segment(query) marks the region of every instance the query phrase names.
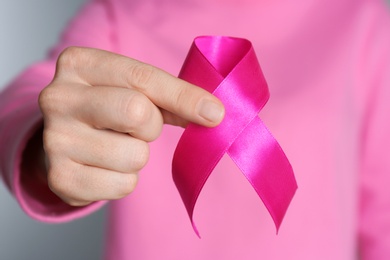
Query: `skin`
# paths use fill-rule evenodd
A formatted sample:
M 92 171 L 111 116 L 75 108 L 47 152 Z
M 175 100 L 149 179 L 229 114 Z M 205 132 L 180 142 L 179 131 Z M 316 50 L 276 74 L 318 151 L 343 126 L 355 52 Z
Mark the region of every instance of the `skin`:
M 200 88 L 175 77 L 157 68 L 123 56 L 97 49 L 70 47 L 62 52 L 58 59 L 56 73 L 54 79 L 40 94 L 39 103 L 44 119 L 43 144 L 47 165 L 47 181 L 51 190 L 67 203 L 73 206 L 83 206 L 95 201 L 118 199 L 124 197 L 133 191 L 137 183 L 138 172 L 146 165 L 149 157 L 149 142 L 159 137 L 164 123 L 185 127 L 189 121 L 208 127 L 214 127 L 220 123 L 224 115 L 224 108 L 221 102 L 211 94 Z

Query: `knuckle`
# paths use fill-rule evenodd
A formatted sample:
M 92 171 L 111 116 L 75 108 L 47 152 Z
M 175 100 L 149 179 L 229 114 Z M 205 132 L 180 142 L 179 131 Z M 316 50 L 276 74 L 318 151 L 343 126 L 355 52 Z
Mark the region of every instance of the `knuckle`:
M 128 96 L 124 96 L 120 102 L 119 113 L 120 118 L 124 118 L 123 117 L 124 114 L 132 124 L 133 125 L 142 125 L 147 122 L 150 118 L 151 114 L 151 111 L 149 102 L 147 98 L 141 94 L 138 94 L 134 93 L 134 95 Z
M 126 176 L 125 180 L 122 179 L 119 183 L 118 189 L 117 191 L 118 193 L 117 198 L 122 198 L 127 196 L 133 192 L 137 184 L 138 179 L 138 175 L 133 173 L 134 174 L 126 174 Z
M 57 60 L 57 71 L 73 69 L 75 65 L 82 55 L 84 49 L 80 47 L 77 47 L 71 46 L 66 48 L 60 53 L 60 54 Z
M 66 177 L 68 177 L 63 172 L 59 170 L 52 167 L 48 170 L 48 185 L 51 191 L 56 194 L 64 200 L 64 199 L 68 198 L 69 191 L 71 190 L 69 186 L 69 182 Z
M 52 80 L 54 81 L 44 88 L 39 94 L 38 99 L 38 104 L 43 115 L 45 116 L 49 116 L 53 114 L 64 114 L 70 111 L 75 104 L 77 104 L 77 95 L 74 94 L 72 89 L 69 89 L 69 85 L 64 84 L 56 80 Z
M 53 86 L 48 86 L 41 91 L 38 98 L 38 103 L 43 114 L 47 113 L 45 112 L 53 111 L 58 103 L 59 102 L 61 101 L 61 98 L 56 88 L 52 87 Z
M 193 105 L 192 99 L 196 98 L 195 97 L 192 92 L 191 94 L 191 89 L 183 87 L 181 88 L 177 88 L 176 91 L 173 96 L 174 97 L 172 103 L 173 101 L 173 106 L 177 108 L 180 111 L 184 111 L 187 107 L 191 107 L 192 103 Z
M 129 78 L 128 78 L 130 85 L 136 88 L 143 89 L 147 88 L 148 86 L 151 82 L 153 78 L 155 73 L 155 69 L 151 66 L 146 64 L 140 63 L 136 63 L 130 67 L 128 75 L 129 75 Z
M 67 172 L 60 170 L 61 169 L 51 167 L 48 172 L 48 185 L 51 191 L 58 196 L 62 200 L 69 205 L 77 207 L 84 206 L 90 204 L 91 202 L 78 198 L 77 194 L 74 194 L 75 186 L 73 183 L 71 176 L 73 176 Z

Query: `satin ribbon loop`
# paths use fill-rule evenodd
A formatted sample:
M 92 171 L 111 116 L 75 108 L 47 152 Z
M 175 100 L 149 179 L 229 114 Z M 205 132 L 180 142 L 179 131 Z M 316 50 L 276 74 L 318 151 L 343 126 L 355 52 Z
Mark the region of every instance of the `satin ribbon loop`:
M 248 40 L 230 37 L 210 36 L 203 36 L 195 39 L 183 66 L 179 77 L 203 88 L 212 93 L 221 100 L 225 107 L 225 117 L 218 127 L 208 128 L 193 124 L 189 124 L 181 137 L 175 151 L 172 166 L 173 179 L 178 189 L 189 216 L 195 232 L 199 237 L 199 233 L 193 221 L 193 213 L 196 201 L 207 179 L 223 155 L 227 153 L 246 177 L 262 200 L 273 219 L 278 230 L 288 207 L 297 187 L 292 168 L 286 156 L 275 139 L 257 115 L 266 103 L 269 97 L 269 90 L 252 46 Z

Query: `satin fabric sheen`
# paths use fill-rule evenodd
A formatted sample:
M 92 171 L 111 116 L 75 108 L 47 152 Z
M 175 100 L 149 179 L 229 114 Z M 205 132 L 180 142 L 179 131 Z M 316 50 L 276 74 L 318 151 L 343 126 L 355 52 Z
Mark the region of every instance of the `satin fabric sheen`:
M 203 88 L 214 94 L 224 103 L 226 111 L 224 119 L 218 127 L 208 128 L 194 124 L 190 124 L 182 136 L 175 151 L 172 165 L 173 177 L 185 205 L 195 231 L 199 237 L 199 233 L 193 220 L 193 213 L 196 201 L 207 179 L 224 154 L 228 153 L 231 158 L 242 172 L 265 204 L 278 230 L 288 207 L 297 187 L 292 168 L 283 151 L 257 115 L 269 99 L 269 90 L 252 46 L 248 40 L 230 37 L 212 36 L 203 36 L 195 39 L 182 69 L 179 77 Z

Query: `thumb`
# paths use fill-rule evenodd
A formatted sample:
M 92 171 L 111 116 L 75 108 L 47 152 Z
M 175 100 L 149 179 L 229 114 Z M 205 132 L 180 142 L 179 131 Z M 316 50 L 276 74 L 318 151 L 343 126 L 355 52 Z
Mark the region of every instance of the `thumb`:
M 225 111 L 224 112 L 224 107 L 221 102 L 216 102 L 214 98 L 214 100 L 200 100 L 196 107 L 197 107 L 196 112 L 198 116 L 202 118 L 201 122 L 194 122 L 200 124 L 204 126 L 210 127 L 214 127 L 218 125 L 223 119 Z M 181 117 L 176 114 L 164 109 L 160 108 L 163 119 L 165 124 L 183 127 L 184 129 L 188 125 L 189 121 Z

